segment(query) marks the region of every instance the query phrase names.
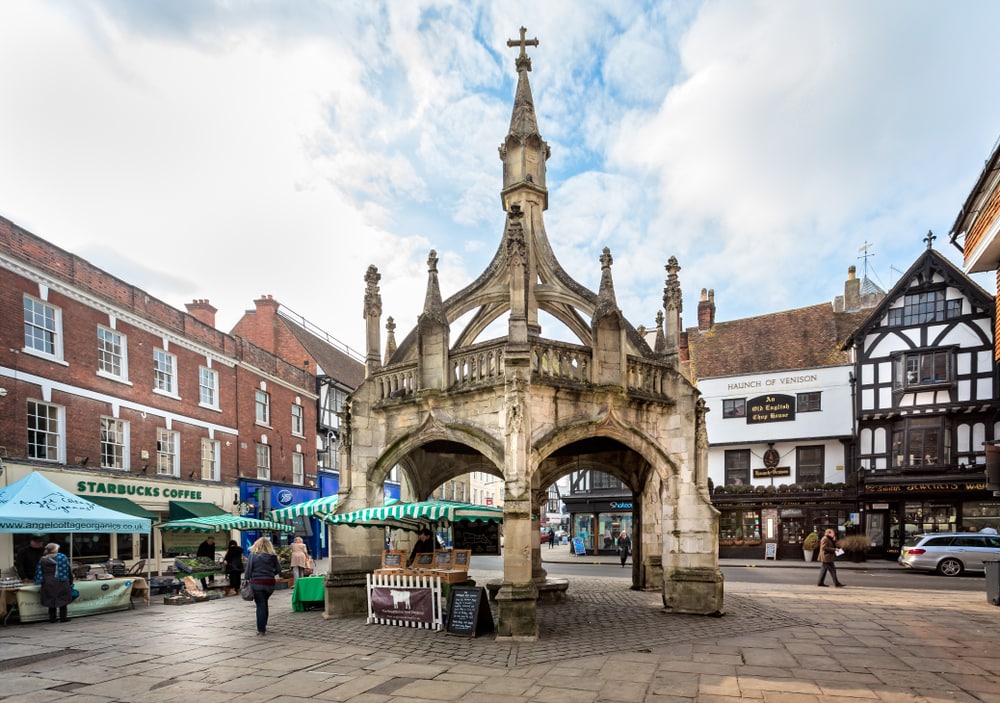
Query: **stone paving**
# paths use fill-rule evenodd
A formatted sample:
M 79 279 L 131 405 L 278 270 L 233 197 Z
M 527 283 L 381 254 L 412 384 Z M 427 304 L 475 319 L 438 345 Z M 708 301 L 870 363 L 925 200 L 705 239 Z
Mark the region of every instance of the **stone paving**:
M 253 606 L 235 597 L 175 608 L 157 604 L 131 611 L 75 619 L 66 625 L 46 623 L 0 627 L 0 700 L 22 703 L 57 701 L 88 703 L 189 701 L 194 695 L 215 702 L 302 703 L 307 700 L 394 703 L 406 701 L 544 702 L 551 701 L 622 701 L 651 703 L 740 701 L 867 701 L 935 703 L 945 701 L 1000 703 L 996 653 L 1000 644 L 1000 608 L 988 604 L 984 594 L 945 590 L 909 591 L 860 587 L 834 589 L 754 583 L 727 583 L 726 616 L 713 618 L 664 614 L 658 593 L 631 592 L 622 578 L 572 577 L 568 601 L 540 607 L 541 640 L 528 643 L 496 642 L 492 635 L 472 639 L 425 631 L 364 624 L 363 619 L 323 620 L 319 611 L 292 613 L 289 591 L 275 592 L 268 637 L 254 637 Z M 473 570 L 480 583 L 498 574 Z

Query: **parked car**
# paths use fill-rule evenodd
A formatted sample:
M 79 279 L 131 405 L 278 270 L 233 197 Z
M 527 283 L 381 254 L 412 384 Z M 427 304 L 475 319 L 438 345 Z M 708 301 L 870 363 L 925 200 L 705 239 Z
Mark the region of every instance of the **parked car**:
M 902 566 L 916 570 L 933 571 L 946 576 L 957 576 L 966 571 L 985 572 L 984 561 L 1000 560 L 1000 538 L 997 534 L 977 533 L 927 533 L 912 536 L 904 543 L 898 561 Z

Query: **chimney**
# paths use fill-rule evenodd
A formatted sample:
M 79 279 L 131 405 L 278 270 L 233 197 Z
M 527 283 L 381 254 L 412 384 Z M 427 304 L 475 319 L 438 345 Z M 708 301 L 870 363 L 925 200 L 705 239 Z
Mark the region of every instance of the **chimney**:
M 698 318 L 698 328 L 700 332 L 706 332 L 712 329 L 714 325 L 716 307 L 714 301 L 714 290 L 707 290 L 703 288 L 701 292 L 701 298 L 698 304 L 697 314 Z
M 208 299 L 196 299 L 189 303 L 185 304 L 188 313 L 207 326 L 215 328 L 215 316 L 218 309 L 211 305 Z
M 848 267 L 848 277 L 845 283 L 844 306 L 844 311 L 856 311 L 861 309 L 861 281 L 856 278 L 856 267 L 852 265 Z
M 263 294 L 260 298 L 254 301 L 257 314 L 265 314 L 269 313 L 272 315 L 276 314 L 279 307 L 280 307 L 280 303 L 274 299 L 272 295 L 268 294 Z

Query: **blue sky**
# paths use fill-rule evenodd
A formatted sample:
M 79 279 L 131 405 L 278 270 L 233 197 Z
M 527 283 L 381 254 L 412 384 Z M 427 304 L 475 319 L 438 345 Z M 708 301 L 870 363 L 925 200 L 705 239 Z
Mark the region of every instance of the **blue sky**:
M 541 134 L 549 142 L 547 233 L 557 257 L 573 278 L 595 291 L 599 284 L 601 248 L 611 247 L 618 303 L 632 324 L 652 325 L 661 302 L 667 258 L 678 256 L 686 326 L 694 326 L 700 289 L 714 288 L 718 321 L 832 301 L 867 242 L 871 277 L 886 288 L 920 255 L 927 230 L 937 233 L 936 247 L 958 262 L 947 233 L 1000 133 L 1000 105 L 993 47 L 1000 11 L 998 2 L 697 2 L 565 1 L 429 2 L 249 1 L 11 0 L 0 5 L 0 214 L 175 306 L 206 297 L 219 309 L 218 326 L 226 330 L 265 292 L 361 352 L 364 272 L 371 263 L 380 269 L 384 315 L 396 318 L 399 339 L 414 325 L 424 297 L 428 251 L 437 250 L 443 295 L 462 289 L 488 265 L 502 233 L 500 144 L 507 132 L 515 83 L 514 50 L 505 46 L 523 24 L 540 45 L 532 49 L 531 81 Z M 976 281 L 993 291 L 989 276 Z

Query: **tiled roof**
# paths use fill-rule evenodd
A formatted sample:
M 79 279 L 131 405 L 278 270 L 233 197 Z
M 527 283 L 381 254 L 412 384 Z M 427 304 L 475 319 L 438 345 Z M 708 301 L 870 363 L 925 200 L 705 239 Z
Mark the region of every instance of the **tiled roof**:
M 365 369 L 364 365 L 347 354 L 307 330 L 286 317 L 279 315 L 277 317 L 313 358 L 323 374 L 332 378 L 337 382 L 353 390 L 361 384 L 365 376 Z
M 835 313 L 829 303 L 726 322 L 717 322 L 708 332 L 700 332 L 697 327 L 687 329 L 687 335 L 690 360 L 689 377 L 694 379 L 846 364 L 850 362 L 849 353 L 840 350 L 845 341 L 866 318 L 868 312 Z

